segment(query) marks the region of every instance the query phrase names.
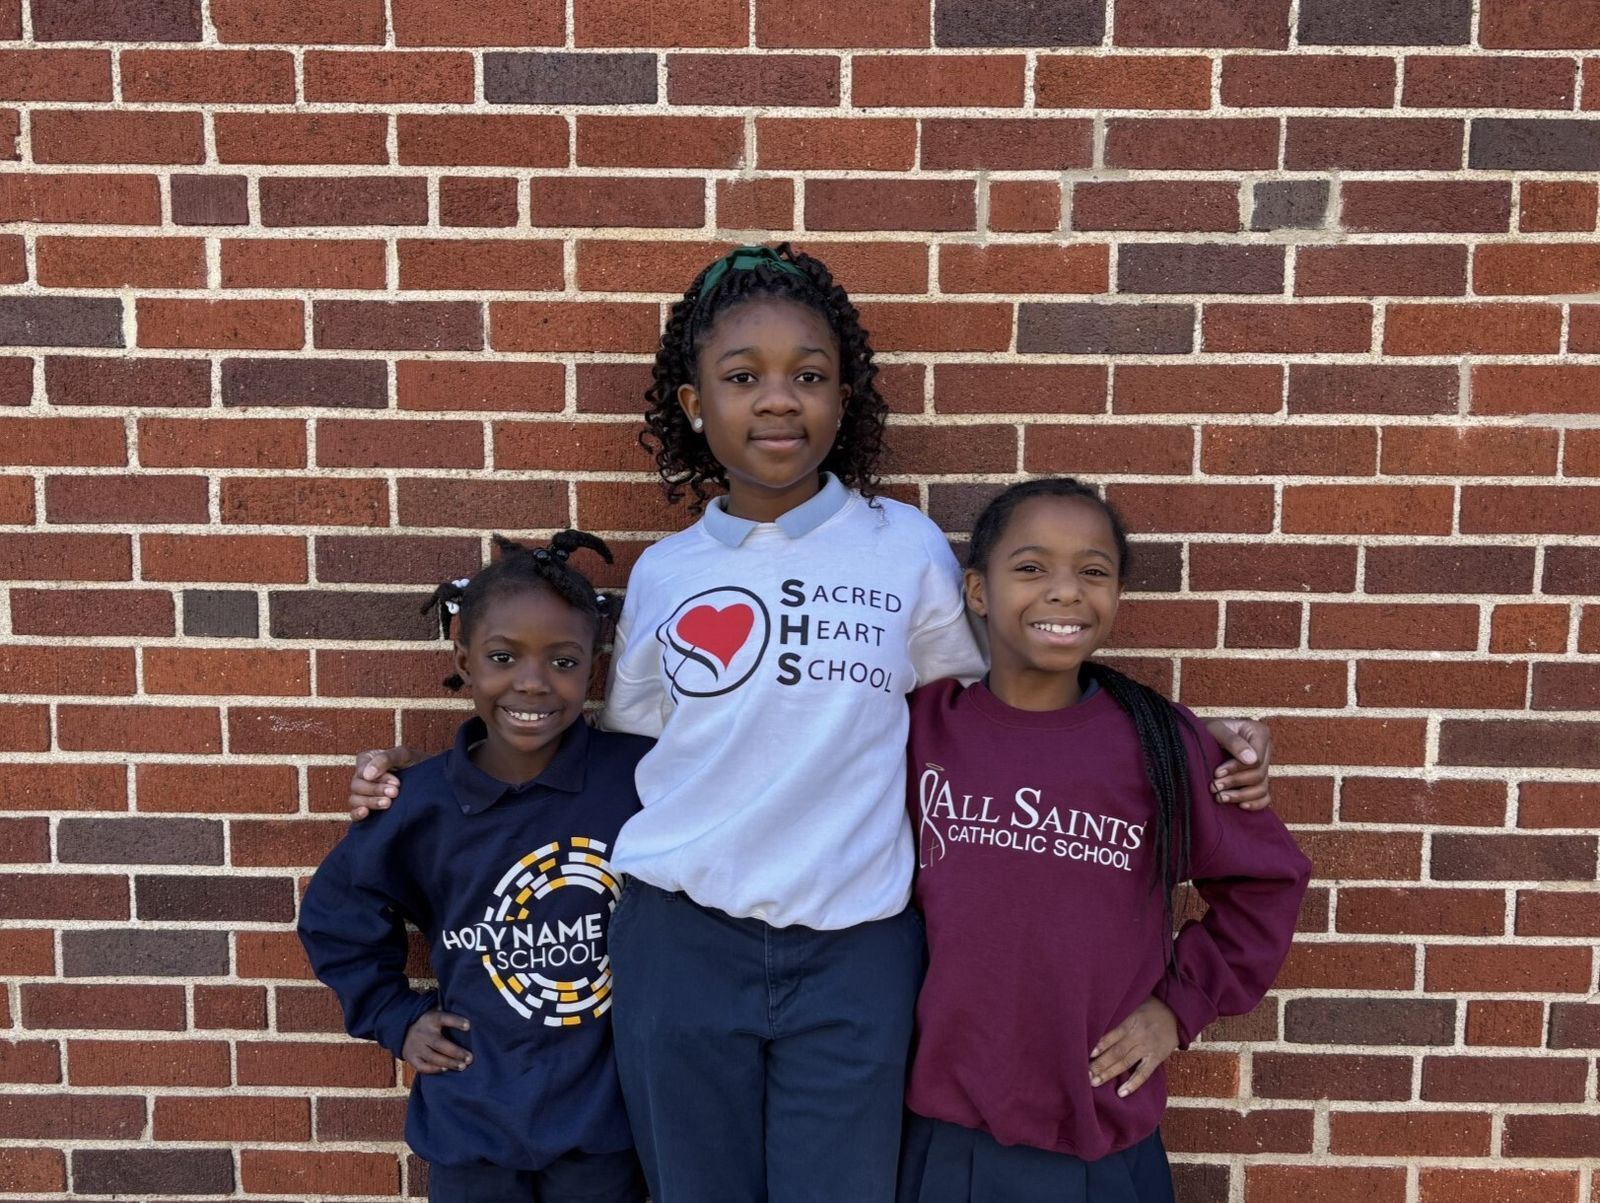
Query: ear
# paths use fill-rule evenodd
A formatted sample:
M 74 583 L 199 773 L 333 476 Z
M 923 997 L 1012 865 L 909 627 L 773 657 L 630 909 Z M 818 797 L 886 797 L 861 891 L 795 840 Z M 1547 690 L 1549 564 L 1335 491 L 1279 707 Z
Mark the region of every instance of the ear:
M 467 647 L 458 639 L 454 642 L 452 654 L 452 667 L 454 671 L 462 680 L 464 687 L 470 688 L 471 683 L 470 662 Z
M 987 607 L 984 578 L 982 573 L 974 569 L 966 569 L 963 577 L 966 606 L 980 617 L 987 617 Z
M 679 386 L 677 393 L 677 400 L 680 408 L 691 424 L 701 416 L 701 402 L 698 390 L 693 384 L 686 383 Z

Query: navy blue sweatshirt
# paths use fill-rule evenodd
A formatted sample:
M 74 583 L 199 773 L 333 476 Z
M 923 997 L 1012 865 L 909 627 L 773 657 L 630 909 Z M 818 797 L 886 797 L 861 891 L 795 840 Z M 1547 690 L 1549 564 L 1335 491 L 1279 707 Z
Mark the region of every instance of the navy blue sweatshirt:
M 448 1037 L 474 1052 L 469 1068 L 417 1076 L 408 1109 L 406 1139 L 430 1163 L 538 1170 L 569 1152 L 607 1153 L 632 1147 L 615 1067 L 609 1017 L 612 990 L 605 934 L 621 884 L 608 861 L 618 830 L 638 808 L 633 769 L 653 741 L 574 724 L 540 776 L 517 787 L 488 776 L 470 761 L 469 748 L 485 736 L 481 719 L 463 724 L 452 750 L 403 771 L 401 793 L 390 808 L 352 825 L 318 870 L 303 901 L 299 932 L 314 970 L 338 995 L 350 1035 L 374 1040 L 398 1056 L 411 1023 L 435 1007 L 469 1019 L 471 1031 L 447 1030 Z M 415 992 L 406 975 L 405 918 L 427 935 L 438 990 Z

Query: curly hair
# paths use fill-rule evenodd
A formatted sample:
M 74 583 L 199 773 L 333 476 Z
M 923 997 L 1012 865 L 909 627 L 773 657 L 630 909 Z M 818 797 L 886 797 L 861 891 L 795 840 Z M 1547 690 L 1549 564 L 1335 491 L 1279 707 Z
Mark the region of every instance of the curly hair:
M 681 385 L 697 383 L 696 356 L 722 314 L 744 302 L 769 298 L 788 300 L 812 310 L 825 320 L 840 345 L 841 382 L 850 388 L 838 434 L 820 468 L 870 499 L 878 493 L 887 406 L 873 385 L 877 372 L 867 331 L 861 326 L 856 308 L 822 262 L 781 243 L 775 254 L 798 270 L 786 270 L 770 263 L 719 273 L 708 292 L 703 293 L 704 283 L 716 262 L 701 270 L 680 301 L 674 303 L 663 331 L 653 367 L 653 382 L 646 392 L 646 430 L 640 433 L 640 444 L 652 454 L 669 501 L 677 502 L 687 490 L 693 493 L 690 511 L 698 514 L 715 491 L 726 486 L 726 470 L 714 456 L 704 435 L 693 431 L 676 398 Z

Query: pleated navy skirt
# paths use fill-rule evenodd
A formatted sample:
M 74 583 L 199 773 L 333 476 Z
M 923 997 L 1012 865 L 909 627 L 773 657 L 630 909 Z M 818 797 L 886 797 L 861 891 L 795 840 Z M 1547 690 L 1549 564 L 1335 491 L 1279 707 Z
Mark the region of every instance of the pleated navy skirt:
M 1065 1154 L 1023 1146 L 1004 1146 L 984 1132 L 907 1113 L 897 1203 L 1175 1203 L 1171 1173 L 1159 1130 L 1130 1148 L 1090 1162 Z

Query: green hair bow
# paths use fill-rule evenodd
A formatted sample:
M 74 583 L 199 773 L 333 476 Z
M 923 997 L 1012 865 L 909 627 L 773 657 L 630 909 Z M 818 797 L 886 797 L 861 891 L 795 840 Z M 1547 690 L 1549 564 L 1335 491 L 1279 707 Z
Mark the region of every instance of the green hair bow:
M 707 297 L 730 271 L 749 271 L 763 265 L 809 280 L 799 267 L 768 247 L 757 245 L 739 246 L 717 261 L 706 271 L 699 290 L 699 298 Z

